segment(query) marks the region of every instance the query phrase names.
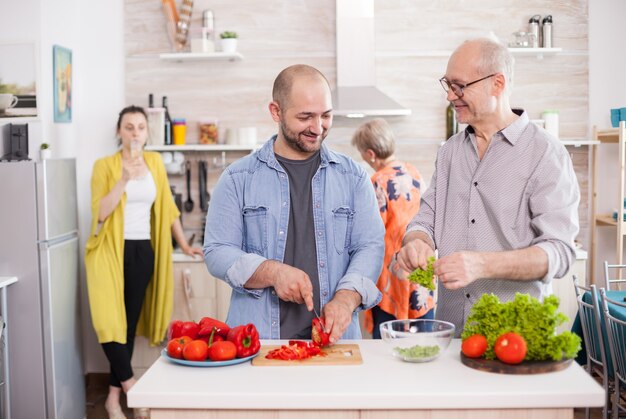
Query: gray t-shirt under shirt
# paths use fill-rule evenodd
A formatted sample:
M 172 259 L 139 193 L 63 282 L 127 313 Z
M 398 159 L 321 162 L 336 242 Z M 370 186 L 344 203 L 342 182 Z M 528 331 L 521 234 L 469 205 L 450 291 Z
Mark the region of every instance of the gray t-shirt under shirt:
M 277 159 L 288 175 L 290 198 L 290 210 L 285 252 L 283 263 L 297 268 L 309 275 L 313 289 L 313 297 L 316 310 L 320 313 L 320 287 L 317 266 L 317 256 L 315 238 L 312 199 L 312 179 L 319 167 L 321 160 L 319 151 L 311 157 L 305 160 L 292 160 L 276 155 Z M 311 324 L 314 314 L 308 311 L 305 304 L 298 304 L 280 300 L 280 339 L 311 339 Z

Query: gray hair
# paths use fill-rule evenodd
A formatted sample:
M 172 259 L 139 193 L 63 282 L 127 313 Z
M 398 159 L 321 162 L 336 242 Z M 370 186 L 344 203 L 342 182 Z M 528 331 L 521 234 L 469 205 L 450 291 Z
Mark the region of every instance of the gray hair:
M 364 152 L 370 148 L 378 158 L 385 159 L 394 154 L 395 148 L 395 142 L 394 135 L 387 121 L 381 118 L 376 118 L 361 125 L 354 134 L 351 142 L 360 152 Z
M 505 76 L 507 93 L 511 95 L 511 90 L 513 85 L 514 67 L 515 61 L 508 48 L 501 43 L 492 39 L 486 38 L 480 38 L 464 42 L 469 43 L 477 44 L 481 52 L 481 58 L 477 64 L 477 68 L 481 74 L 485 75 L 495 73 L 501 73 Z

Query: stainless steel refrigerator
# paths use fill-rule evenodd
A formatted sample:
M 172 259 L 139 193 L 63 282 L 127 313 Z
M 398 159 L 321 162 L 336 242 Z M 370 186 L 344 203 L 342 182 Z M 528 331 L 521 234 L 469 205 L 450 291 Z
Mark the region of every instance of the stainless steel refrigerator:
M 85 392 L 80 315 L 78 222 L 77 218 L 76 169 L 75 159 L 53 159 L 38 163 L 32 161 L 0 162 L 0 276 L 17 276 L 19 281 L 8 288 L 8 322 L 7 326 L 9 407 L 11 419 L 48 418 L 69 419 L 85 417 Z

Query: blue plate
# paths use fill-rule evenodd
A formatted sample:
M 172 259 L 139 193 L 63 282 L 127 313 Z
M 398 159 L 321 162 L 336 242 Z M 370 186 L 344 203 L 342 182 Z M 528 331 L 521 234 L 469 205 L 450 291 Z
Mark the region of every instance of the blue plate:
M 257 356 L 260 352 L 260 351 L 253 355 L 243 358 L 235 358 L 231 360 L 223 361 L 191 361 L 180 359 L 173 358 L 168 355 L 166 349 L 163 349 L 161 354 L 164 358 L 173 363 L 186 366 L 199 367 L 217 367 L 233 365 L 246 362 Z

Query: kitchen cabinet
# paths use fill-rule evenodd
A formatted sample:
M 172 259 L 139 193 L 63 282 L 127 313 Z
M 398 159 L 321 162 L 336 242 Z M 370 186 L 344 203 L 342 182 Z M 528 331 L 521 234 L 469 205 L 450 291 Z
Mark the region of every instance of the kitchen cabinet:
M 553 279 L 552 284 L 553 294 L 559 297 L 560 302 L 559 307 L 559 311 L 565 314 L 569 320 L 557 328 L 557 333 L 570 330 L 576 316 L 578 309 L 573 282 L 573 275 L 577 276 L 577 283 L 584 284 L 585 282 L 587 267 L 587 252 L 578 249 L 576 253 L 576 258 L 568 273 L 564 277 Z
M 601 144 L 592 147 L 592 175 L 593 179 L 592 188 L 592 219 L 593 225 L 591 237 L 591 247 L 592 251 L 591 262 L 591 271 L 590 284 L 596 282 L 594 277 L 596 268 L 607 259 L 605 256 L 597 254 L 597 228 L 606 226 L 615 228 L 616 238 L 616 255 L 615 264 L 623 264 L 623 258 L 624 244 L 623 239 L 626 234 L 626 222 L 624 222 L 624 209 L 626 157 L 626 122 L 620 121 L 619 128 L 604 130 L 598 130 L 595 126 L 593 133 L 593 140 Z M 597 148 L 602 144 L 610 144 L 608 143 L 618 144 L 618 152 L 616 160 L 613 162 L 617 170 L 618 188 L 617 195 L 614 202 L 617 209 L 617 220 L 613 219 L 612 214 L 599 214 L 597 207 L 598 183 L 598 152 Z
M 460 358 L 461 339 L 453 339 L 446 351 L 435 361 L 424 363 L 405 363 L 392 356 L 386 343 L 380 340 L 353 340 L 340 342 L 358 344 L 364 363 L 357 365 L 314 366 L 290 365 L 282 367 L 253 366 L 250 362 L 219 368 L 186 367 L 173 364 L 163 358 L 158 359 L 127 395 L 129 407 L 150 407 L 152 419 L 177 418 L 226 418 L 243 417 L 266 418 L 420 418 L 441 419 L 464 418 L 573 418 L 573 407 L 602 406 L 604 402 L 604 390 L 575 361 L 563 370 L 545 374 L 513 375 L 484 372 L 463 365 Z M 287 343 L 279 340 L 261 340 L 262 346 Z
M 209 274 L 202 258 L 192 258 L 183 254 L 174 252 L 174 297 L 172 319 L 198 321 L 205 316 L 213 317 L 225 322 L 230 301 L 231 288 L 224 282 L 215 278 Z M 140 376 L 159 358 L 162 347 L 150 347 L 147 339 L 143 337 L 137 337 L 133 355 L 132 364 L 136 377 Z
M 7 300 L 7 287 L 19 280 L 15 277 L 0 277 L 0 418 L 11 418 L 10 403 L 9 366 L 8 339 L 8 315 Z
M 186 145 L 166 145 L 160 146 L 150 145 L 145 147 L 146 150 L 163 152 L 166 151 L 179 151 L 183 152 L 187 151 L 194 152 L 215 152 L 238 151 L 254 151 L 261 145 L 239 145 L 235 144 L 231 145 L 227 144 L 188 144 Z

